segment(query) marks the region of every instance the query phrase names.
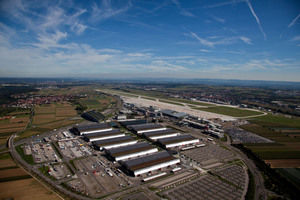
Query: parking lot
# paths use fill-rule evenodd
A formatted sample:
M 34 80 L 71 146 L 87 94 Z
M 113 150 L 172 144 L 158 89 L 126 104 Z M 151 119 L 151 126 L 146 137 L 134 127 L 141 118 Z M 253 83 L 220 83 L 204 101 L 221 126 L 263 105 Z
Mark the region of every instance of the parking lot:
M 57 179 L 62 179 L 68 177 L 72 176 L 71 175 L 71 172 L 69 170 L 66 166 L 65 164 L 60 164 L 58 165 L 53 165 L 48 168 L 50 169 L 52 176 L 53 176 Z
M 60 162 L 61 161 L 59 157 L 58 157 L 51 144 L 47 143 L 41 143 L 43 142 L 36 143 L 34 142 L 29 145 L 24 145 L 24 150 L 25 154 L 29 155 L 31 150 L 32 157 L 33 156 L 34 163 L 41 163 L 45 162 L 56 161 Z
M 160 193 L 160 195 L 164 195 L 169 199 L 187 200 L 194 199 L 217 199 L 215 200 L 222 199 L 226 199 L 230 200 L 235 199 L 242 199 L 243 194 L 243 190 L 240 189 L 230 184 L 224 182 L 211 175 L 205 175 L 192 181 L 167 190 Z
M 218 175 L 224 179 L 228 180 L 231 183 L 236 186 L 240 188 L 245 188 L 245 184 L 247 183 L 247 173 L 246 168 L 239 165 L 229 165 L 229 166 L 219 169 L 215 170 L 213 173 Z
M 72 159 L 79 158 L 85 156 L 91 155 L 92 154 L 90 149 L 85 145 L 87 144 L 83 143 L 77 139 L 70 139 L 68 140 L 62 140 L 58 141 L 58 144 L 62 153 L 67 157 L 65 158 Z
M 105 162 L 97 157 L 89 157 L 87 158 L 74 161 L 74 163 L 77 169 L 80 173 L 80 178 L 82 179 L 88 190 L 89 191 L 91 192 L 92 196 L 99 196 L 108 193 L 120 190 L 123 190 L 127 185 L 126 181 L 123 179 L 119 172 L 118 172 L 112 167 L 107 166 Z
M 217 145 L 206 142 L 205 146 L 180 152 L 183 158 L 189 158 L 198 163 L 200 166 L 205 168 L 220 162 L 232 160 L 236 158 L 234 154 L 230 151 Z

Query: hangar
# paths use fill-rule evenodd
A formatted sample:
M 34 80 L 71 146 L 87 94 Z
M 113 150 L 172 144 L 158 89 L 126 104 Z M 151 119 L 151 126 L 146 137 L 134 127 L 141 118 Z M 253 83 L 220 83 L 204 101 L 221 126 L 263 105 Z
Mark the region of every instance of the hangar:
M 179 159 L 172 156 L 167 152 L 165 151 L 160 151 L 153 154 L 146 156 L 138 158 L 128 160 L 120 162 L 124 168 L 126 168 L 129 173 L 135 176 L 137 176 L 157 170 L 173 165 L 180 163 Z
M 141 143 L 138 143 L 131 145 L 115 148 L 106 150 L 106 151 L 110 157 L 111 157 L 116 161 L 117 161 L 134 158 L 139 156 L 143 156 L 147 154 L 154 153 L 158 151 L 158 149 L 145 142 Z
M 159 124 L 150 123 L 148 124 L 133 125 L 129 126 L 133 131 L 134 132 L 139 135 L 141 135 L 143 133 L 149 132 L 153 131 L 166 130 L 166 128 Z
M 172 129 L 168 129 L 164 130 L 156 131 L 152 131 L 144 133 L 143 132 L 143 136 L 147 138 L 148 139 L 155 141 L 159 139 L 170 137 L 173 137 L 179 135 L 178 131 L 176 131 Z
M 98 132 L 87 134 L 83 134 L 85 140 L 89 142 L 93 142 L 94 141 L 108 139 L 120 137 L 124 136 L 126 135 L 119 130 L 117 128 L 116 130 L 112 130 L 108 131 Z
M 126 135 L 128 136 L 124 136 L 110 139 L 98 140 L 93 142 L 93 144 L 96 148 L 101 150 L 106 149 L 116 148 L 118 147 L 125 146 L 137 143 L 137 140 L 135 140 L 130 136 Z
M 184 146 L 188 145 L 197 144 L 199 143 L 199 139 L 196 138 L 188 134 L 183 134 L 185 135 L 179 135 L 174 137 L 170 137 L 161 139 L 158 140 L 158 144 L 159 142 L 163 147 L 168 148 L 176 147 L 180 146 Z
M 127 128 L 129 126 L 142 124 L 146 124 L 149 122 L 146 120 L 142 119 L 140 120 L 134 120 L 120 121 L 119 122 L 122 126 Z
M 108 131 L 112 130 L 112 127 L 109 125 L 105 123 L 95 123 L 93 124 L 77 126 L 73 127 L 73 131 L 76 132 L 74 133 L 80 135 L 93 133 L 98 132 Z

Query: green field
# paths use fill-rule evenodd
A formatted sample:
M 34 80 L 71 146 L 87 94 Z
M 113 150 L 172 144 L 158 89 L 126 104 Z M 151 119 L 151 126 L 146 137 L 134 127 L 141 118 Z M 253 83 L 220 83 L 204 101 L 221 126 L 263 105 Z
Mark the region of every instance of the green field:
M 204 111 L 209 112 L 225 115 L 235 117 L 245 117 L 262 114 L 262 113 L 257 111 L 247 110 L 236 108 L 229 107 L 223 106 L 213 106 L 215 107 L 201 108 L 195 108 L 195 109 Z
M 110 96 L 100 94 L 102 95 L 92 95 L 89 97 L 84 99 L 80 99 L 79 101 L 81 105 L 87 106 L 88 110 L 94 109 L 97 110 L 101 111 L 105 109 L 110 107 L 110 108 L 116 104 L 116 102 L 114 98 Z
M 254 123 L 258 124 L 262 126 L 271 127 L 289 127 L 300 128 L 300 117 L 298 117 L 288 118 L 283 115 L 276 115 L 268 114 L 268 115 L 257 117 L 252 118 Z
M 145 96 L 141 97 L 141 98 L 155 101 L 157 100 L 155 98 L 147 97 L 143 97 Z
M 24 154 L 23 145 L 20 145 L 15 147 L 16 150 L 23 159 L 29 164 L 34 165 L 34 161 L 32 155 L 26 155 Z

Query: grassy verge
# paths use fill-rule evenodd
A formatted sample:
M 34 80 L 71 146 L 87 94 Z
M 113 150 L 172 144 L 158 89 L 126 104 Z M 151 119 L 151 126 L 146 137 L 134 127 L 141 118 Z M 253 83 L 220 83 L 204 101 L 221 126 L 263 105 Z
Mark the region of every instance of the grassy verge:
M 59 158 L 62 158 L 62 154 L 60 152 L 54 144 L 51 144 L 52 146 L 55 150 L 58 155 Z M 58 145 L 58 142 L 57 143 Z
M 159 101 L 165 103 L 171 104 L 175 105 L 184 106 L 183 104 L 171 101 L 163 100 L 160 99 Z
M 46 176 L 53 180 L 55 180 L 55 178 L 48 173 L 49 169 L 50 169 L 49 166 L 43 165 L 45 166 L 40 167 L 39 170 L 39 171 L 45 175 Z
M 24 154 L 23 145 L 20 145 L 15 147 L 16 150 L 19 154 L 28 164 L 33 165 L 35 164 L 33 159 L 32 155 L 26 155 Z
M 11 157 L 10 153 L 4 153 L 0 154 L 0 160 L 10 159 Z
M 229 107 L 223 106 L 213 106 L 215 107 L 201 108 L 195 108 L 195 109 L 204 111 L 209 112 L 225 115 L 235 117 L 244 117 L 256 115 L 262 114 L 262 113 L 257 111 L 247 110 L 236 108 Z
M 245 198 L 245 200 L 254 200 L 255 196 L 255 182 L 254 177 L 251 171 L 248 168 L 249 183 L 247 192 Z

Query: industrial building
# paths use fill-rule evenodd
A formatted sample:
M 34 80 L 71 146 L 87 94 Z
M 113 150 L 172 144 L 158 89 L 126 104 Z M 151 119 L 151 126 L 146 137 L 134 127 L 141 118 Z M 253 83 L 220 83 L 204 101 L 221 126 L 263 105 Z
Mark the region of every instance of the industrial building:
M 166 130 L 166 128 L 159 124 L 156 124 L 150 123 L 148 124 L 132 125 L 131 124 L 130 129 L 137 134 L 141 135 L 143 133 L 149 132 L 153 131 Z
M 112 127 L 109 125 L 105 123 L 100 124 L 98 123 L 93 123 L 95 124 L 85 125 L 77 126 L 73 127 L 73 130 L 75 134 L 80 135 L 93 133 L 98 132 L 108 131 L 112 130 Z
M 111 138 L 113 139 L 98 140 L 93 142 L 93 144 L 96 148 L 101 150 L 105 149 L 109 149 L 114 148 L 125 146 L 137 143 L 137 140 L 135 140 L 130 136 L 121 136 L 123 137 Z
M 93 142 L 94 141 L 108 139 L 120 137 L 124 136 L 126 135 L 119 130 L 117 129 L 113 130 L 100 132 L 91 133 L 87 134 L 83 134 L 85 140 L 89 142 Z
M 143 136 L 150 140 L 156 141 L 156 140 L 169 137 L 173 137 L 178 135 L 180 134 L 179 132 L 172 129 L 165 129 L 167 130 L 154 131 L 143 133 Z
M 161 110 L 160 113 L 161 113 L 165 116 L 177 119 L 181 119 L 186 117 L 190 114 L 182 112 L 180 112 L 172 111 L 174 110 L 164 109 L 166 110 Z
M 172 156 L 167 152 L 165 151 L 160 151 L 153 154 L 146 156 L 128 160 L 120 162 L 125 169 L 131 174 L 135 176 L 138 176 L 146 173 L 150 173 L 156 170 L 159 170 L 166 167 L 180 163 L 179 159 Z
M 134 158 L 139 156 L 143 156 L 148 154 L 157 152 L 158 150 L 157 148 L 153 147 L 149 144 L 145 142 L 141 143 L 138 143 L 131 145 L 106 150 L 106 151 L 110 157 L 117 161 Z
M 195 145 L 199 143 L 199 139 L 196 138 L 188 134 L 184 134 L 186 135 L 179 135 L 174 137 L 170 137 L 161 139 L 158 140 L 158 144 L 159 142 L 163 147 L 168 148 L 183 146 L 190 145 Z
M 94 122 L 105 121 L 105 117 L 102 113 L 92 110 L 93 111 L 89 111 L 85 112 L 81 115 L 84 119 Z

